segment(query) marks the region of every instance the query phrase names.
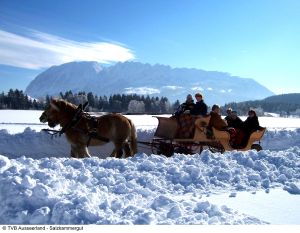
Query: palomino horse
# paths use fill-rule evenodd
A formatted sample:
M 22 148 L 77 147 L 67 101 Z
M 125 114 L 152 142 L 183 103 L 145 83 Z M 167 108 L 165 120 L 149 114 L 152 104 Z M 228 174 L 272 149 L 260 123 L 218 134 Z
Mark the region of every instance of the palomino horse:
M 71 156 L 77 158 L 90 157 L 87 146 L 95 146 L 102 145 L 111 141 L 115 147 L 111 155 L 120 158 L 124 149 L 126 157 L 134 155 L 137 151 L 137 137 L 135 127 L 131 120 L 120 114 L 109 114 L 97 117 L 92 117 L 88 114 L 82 111 L 78 114 L 78 110 L 77 106 L 61 99 L 52 99 L 50 105 L 42 114 L 39 120 L 44 123 L 48 122 L 49 127 L 54 127 L 59 124 L 62 128 L 68 141 L 71 145 Z M 128 145 L 130 140 L 130 146 Z

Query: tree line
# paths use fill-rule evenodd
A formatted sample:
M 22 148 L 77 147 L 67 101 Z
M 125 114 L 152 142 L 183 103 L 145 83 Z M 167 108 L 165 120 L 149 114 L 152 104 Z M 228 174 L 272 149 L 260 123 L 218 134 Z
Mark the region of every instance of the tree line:
M 238 115 L 247 115 L 249 109 L 255 109 L 259 116 L 260 115 L 264 115 L 265 112 L 274 113 L 276 113 L 283 117 L 296 116 L 300 116 L 300 103 L 294 103 L 291 101 L 290 103 L 282 102 L 274 102 L 267 99 L 264 100 L 248 101 L 238 103 L 234 102 L 226 104 L 222 107 L 223 113 L 225 114 L 226 109 L 230 107 L 235 110 L 237 111 Z
M 178 100 L 174 103 L 170 103 L 167 97 L 154 97 L 132 94 L 128 95 L 124 94 L 116 94 L 108 96 L 99 96 L 95 95 L 91 92 L 83 92 L 73 93 L 71 90 L 64 93 L 60 93 L 60 98 L 64 99 L 77 105 L 82 104 L 88 101 L 89 103 L 88 111 L 119 112 L 130 114 L 131 113 L 162 114 L 173 114 L 180 104 Z M 260 115 L 264 115 L 265 112 L 276 113 L 282 116 L 300 116 L 300 102 L 294 100 L 300 99 L 300 94 L 289 94 L 286 95 L 270 97 L 263 100 L 247 101 L 237 103 L 235 102 L 228 103 L 222 106 L 222 115 L 226 115 L 226 109 L 230 107 L 237 111 L 238 115 L 247 115 L 249 109 L 254 109 Z M 40 110 L 46 109 L 52 97 L 48 96 L 39 100 L 31 98 L 21 90 L 15 89 L 16 90 L 10 89 L 6 95 L 3 91 L 0 95 L 0 109 Z
M 88 101 L 89 103 L 88 111 L 118 112 L 129 113 L 148 113 L 169 114 L 174 112 L 174 109 L 177 109 L 179 105 L 179 100 L 172 104 L 169 102 L 168 98 L 164 97 L 154 97 L 132 94 L 128 95 L 124 94 L 116 94 L 108 96 L 99 96 L 95 95 L 91 92 L 83 92 L 73 93 L 72 91 L 68 91 L 64 93 L 61 92 L 59 97 L 77 105 L 82 104 Z M 51 100 L 52 97 L 48 95 L 44 98 L 39 100 L 31 98 L 27 95 L 21 90 L 15 89 L 17 90 L 10 89 L 6 95 L 3 91 L 0 95 L 0 109 L 9 109 L 32 110 L 42 110 L 46 108 Z
M 15 109 L 26 110 L 30 109 L 35 110 L 43 109 L 45 106 L 45 104 L 35 99 L 33 99 L 29 97 L 21 90 L 15 89 L 17 90 L 10 89 L 6 95 L 3 91 L 0 95 L 0 109 Z
M 95 95 L 91 92 L 80 92 L 73 94 L 72 90 L 64 93 L 60 93 L 60 97 L 68 101 L 77 105 L 81 103 L 82 104 L 88 101 L 89 103 L 89 111 L 117 112 L 130 113 L 161 113 L 159 114 L 173 113 L 174 109 L 179 106 L 179 101 L 177 101 L 173 104 L 170 103 L 167 97 L 150 97 L 148 94 L 147 96 L 134 94 L 116 94 L 108 96 L 101 96 Z

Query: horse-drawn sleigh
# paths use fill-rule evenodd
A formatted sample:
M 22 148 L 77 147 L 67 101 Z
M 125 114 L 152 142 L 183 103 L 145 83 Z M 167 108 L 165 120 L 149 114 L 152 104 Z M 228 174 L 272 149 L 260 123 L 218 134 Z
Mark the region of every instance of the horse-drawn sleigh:
M 62 100 L 52 100 L 49 107 L 41 114 L 40 121 L 46 123 L 52 128 L 59 124 L 62 128 L 58 130 L 44 129 L 51 134 L 61 134 L 65 133 L 67 139 L 71 146 L 70 156 L 80 158 L 89 157 L 88 146 L 97 146 L 112 142 L 115 147 L 111 155 L 120 158 L 124 151 L 126 157 L 134 155 L 137 151 L 137 144 L 142 144 L 151 148 L 153 153 L 158 154 L 162 154 L 166 156 L 170 156 L 174 153 L 182 153 L 186 154 L 199 153 L 205 148 L 207 148 L 214 152 L 221 152 L 235 150 L 230 144 L 230 134 L 225 131 L 220 131 L 213 128 L 208 130 L 208 124 L 211 117 L 193 117 L 192 121 L 183 121 L 184 127 L 179 122 L 177 118 L 157 117 L 159 123 L 153 138 L 150 142 L 138 141 L 135 126 L 131 120 L 120 114 L 109 114 L 96 117 L 84 111 L 86 104 L 77 106 Z M 253 143 L 261 139 L 266 129 L 262 128 L 251 134 L 246 146 L 237 150 L 247 150 L 251 149 L 262 150 L 261 146 Z M 182 128 L 186 129 L 183 132 Z
M 139 142 L 151 146 L 153 153 L 158 154 L 163 154 L 170 157 L 174 152 L 187 154 L 196 153 L 200 153 L 205 148 L 207 148 L 213 152 L 220 152 L 236 150 L 245 151 L 250 149 L 261 150 L 260 141 L 265 132 L 266 128 L 262 127 L 258 130 L 251 133 L 246 146 L 237 148 L 234 148 L 231 143 L 231 137 L 228 131 L 218 130 L 213 127 L 210 130 L 209 126 L 210 116 L 205 117 L 187 116 L 193 124 L 188 126 L 188 130 L 183 130 L 177 118 L 173 117 L 168 118 L 164 117 L 156 117 L 158 120 L 158 126 L 154 134 L 154 137 L 150 143 Z M 186 133 L 182 133 L 182 131 L 189 131 Z

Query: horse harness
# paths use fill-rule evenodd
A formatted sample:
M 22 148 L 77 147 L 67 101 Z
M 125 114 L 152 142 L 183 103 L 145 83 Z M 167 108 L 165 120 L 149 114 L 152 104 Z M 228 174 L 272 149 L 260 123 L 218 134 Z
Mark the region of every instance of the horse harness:
M 92 116 L 86 112 L 84 112 L 84 111 L 88 104 L 88 102 L 87 101 L 84 105 L 80 104 L 77 108 L 75 113 L 71 120 L 63 127 L 59 130 L 46 129 L 42 129 L 42 131 L 44 131 L 53 136 L 57 135 L 60 136 L 66 132 L 67 130 L 72 129 L 83 134 L 86 134 L 89 138 L 87 142 L 87 146 L 89 146 L 92 139 L 96 139 L 107 143 L 110 141 L 109 139 L 100 135 L 98 135 L 97 130 L 98 122 L 96 117 Z M 82 119 L 84 116 L 88 121 L 88 125 L 91 126 L 92 130 L 87 132 L 77 127 L 77 126 Z

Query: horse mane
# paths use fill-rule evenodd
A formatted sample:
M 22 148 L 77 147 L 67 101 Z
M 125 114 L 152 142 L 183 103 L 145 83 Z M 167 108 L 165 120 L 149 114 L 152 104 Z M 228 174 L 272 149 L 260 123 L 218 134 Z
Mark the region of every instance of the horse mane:
M 67 111 L 68 112 L 72 112 L 77 109 L 77 106 L 76 105 L 66 101 L 67 100 L 61 99 L 53 99 L 52 102 L 61 110 Z

